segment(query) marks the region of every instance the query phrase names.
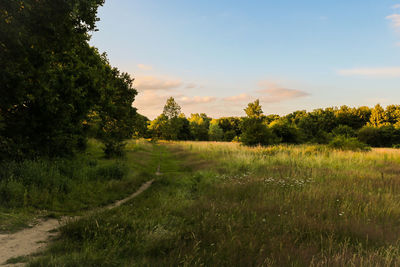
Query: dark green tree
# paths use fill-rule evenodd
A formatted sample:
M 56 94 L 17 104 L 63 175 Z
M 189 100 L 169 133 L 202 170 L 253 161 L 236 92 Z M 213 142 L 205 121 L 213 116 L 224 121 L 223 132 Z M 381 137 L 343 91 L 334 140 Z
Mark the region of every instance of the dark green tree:
M 243 119 L 241 127 L 242 133 L 240 137 L 240 141 L 245 145 L 250 146 L 263 145 L 267 145 L 274 144 L 275 140 L 274 136 L 271 131 L 263 122 L 263 112 L 260 104 L 258 98 L 255 102 L 249 103 L 246 109 L 244 109 L 247 115 L 247 117 Z
M 104 79 L 111 77 L 104 60 L 97 50 L 89 45 L 90 32 L 96 29 L 95 24 L 97 20 L 97 8 L 103 4 L 103 0 L 44 0 L 40 1 L 32 0 L 22 0 L 20 1 L 2 1 L 0 13 L 0 45 L 1 49 L 0 58 L 1 65 L 0 82 L 1 86 L 0 113 L 4 120 L 4 126 L 0 133 L 2 140 L 7 140 L 9 147 L 13 147 L 12 151 L 25 156 L 29 156 L 44 154 L 52 156 L 71 153 L 74 149 L 83 144 L 86 137 L 84 122 L 103 96 L 103 91 L 109 82 Z
M 131 106 L 137 93 L 137 92 L 132 86 L 133 79 L 126 73 L 120 73 L 117 68 L 112 68 L 107 65 L 108 69 L 106 79 L 107 84 L 103 87 L 105 92 L 102 95 L 100 103 L 96 106 L 100 119 L 99 135 L 98 136 L 105 146 L 104 151 L 107 157 L 118 156 L 122 155 L 124 144 L 125 146 L 124 140 L 131 138 L 134 132 L 136 109 Z

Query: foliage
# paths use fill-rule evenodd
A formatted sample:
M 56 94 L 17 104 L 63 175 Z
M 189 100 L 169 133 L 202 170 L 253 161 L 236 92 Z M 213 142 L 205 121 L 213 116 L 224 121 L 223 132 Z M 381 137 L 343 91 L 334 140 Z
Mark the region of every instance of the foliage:
M 338 135 L 333 138 L 333 139 L 329 144 L 330 147 L 336 149 L 344 150 L 359 151 L 367 151 L 371 149 L 365 144 L 360 142 L 357 138 L 353 137 L 349 137 L 344 135 Z
M 358 135 L 358 139 L 362 142 L 374 147 L 392 147 L 392 145 L 400 143 L 400 130 L 391 125 L 386 126 L 376 127 L 369 126 L 365 126 L 359 130 Z
M 96 29 L 95 24 L 97 20 L 97 8 L 103 4 L 103 0 L 46 0 L 42 1 L 30 0 L 6 1 L 2 7 L 0 22 L 0 45 L 3 51 L 0 56 L 3 68 L 0 77 L 1 90 L 0 113 L 3 120 L 3 126 L 0 130 L 1 154 L 8 158 L 17 158 L 34 157 L 39 155 L 58 156 L 73 153 L 77 149 L 85 147 L 89 115 L 95 111 L 100 111 L 103 104 L 113 104 L 117 112 L 108 106 L 99 114 L 105 127 L 110 124 L 118 126 L 113 131 L 125 128 L 119 119 L 123 109 L 127 112 L 124 116 L 133 115 L 126 102 L 134 99 L 130 96 L 123 100 L 122 88 L 130 86 L 130 78 L 110 67 L 105 55 L 100 55 L 96 48 L 91 47 L 88 42 L 90 37 L 89 32 Z M 130 91 L 133 95 L 137 92 L 130 87 Z M 107 141 L 107 147 L 111 142 Z
M 118 156 L 122 156 L 124 144 L 123 141 L 132 137 L 134 130 L 135 123 L 136 109 L 132 107 L 132 103 L 137 93 L 137 92 L 132 86 L 133 79 L 126 73 L 121 73 L 115 68 L 108 68 L 107 74 L 110 76 L 105 79 L 109 82 L 105 87 L 105 93 L 97 107 L 100 121 L 98 138 L 105 144 L 104 151 L 107 157 Z
M 190 115 L 192 116 L 188 119 L 190 124 L 190 130 L 193 140 L 202 141 L 207 141 L 209 137 L 208 136 L 208 132 L 210 125 L 211 118 L 208 117 L 205 113 L 201 113 L 201 114 L 196 113 Z
M 150 121 L 147 117 L 142 115 L 138 113 L 135 114 L 133 121 L 134 119 L 133 126 L 133 137 L 136 138 L 147 138 L 149 137 L 148 128 Z
M 175 101 L 171 96 L 167 101 L 164 107 L 164 112 L 158 116 L 155 120 L 151 121 L 148 127 L 149 133 L 153 138 L 160 138 L 166 140 L 189 140 L 191 137 L 189 122 L 186 118 L 184 114 L 180 113 L 181 108 Z
M 263 113 L 262 108 L 259 102 L 259 99 L 258 99 L 253 102 L 249 103 L 246 109 L 244 109 L 245 113 L 246 113 L 247 117 L 252 118 L 261 118 L 261 117 Z
M 269 126 L 271 129 L 273 134 L 277 136 L 280 140 L 280 142 L 285 143 L 294 144 L 301 143 L 302 138 L 300 130 L 294 125 L 292 124 L 287 120 L 280 119 L 280 120 L 273 121 Z
M 339 136 L 341 135 L 347 137 L 356 137 L 357 134 L 355 130 L 349 126 L 347 125 L 340 125 L 331 131 L 334 136 Z
M 168 98 L 166 103 L 163 109 L 163 115 L 167 117 L 169 119 L 177 118 L 181 113 L 181 108 L 175 101 L 173 97 L 169 97 L 171 98 Z
M 266 145 L 270 145 L 276 142 L 276 136 L 274 136 L 271 130 L 263 123 L 261 119 L 252 117 L 253 118 L 247 118 L 243 120 L 242 127 L 242 134 L 240 140 L 243 144 L 249 146 Z
M 316 109 L 310 112 L 304 110 L 296 111 L 285 116 L 281 116 L 272 114 L 264 116 L 260 102 L 257 100 L 248 104 L 245 112 L 249 115 L 246 117 L 222 117 L 215 120 L 222 130 L 223 136 L 221 140 L 229 142 L 240 139 L 247 140 L 254 139 L 250 142 L 260 143 L 260 137 L 252 136 L 250 131 L 245 132 L 245 124 L 255 130 L 264 132 L 264 138 L 271 140 L 265 143 L 276 143 L 278 142 L 296 144 L 305 143 L 328 144 L 335 136 L 358 137 L 360 142 L 365 143 L 371 146 L 387 146 L 391 147 L 394 143 L 400 142 L 399 133 L 396 129 L 400 129 L 400 105 L 388 105 L 385 110 L 379 105 L 372 109 L 364 106 L 356 108 L 345 106 L 320 109 Z M 187 119 L 181 113 L 182 125 L 189 123 L 190 133 L 187 135 L 187 129 L 182 132 L 179 125 L 171 128 L 174 135 L 168 134 L 161 135 L 159 130 L 156 136 L 159 138 L 171 140 L 196 140 L 203 141 L 216 139 L 209 136 L 210 121 L 213 120 L 203 113 L 201 114 L 193 114 Z M 158 125 L 160 121 L 160 117 L 150 123 L 150 128 L 153 133 L 157 132 Z M 262 123 L 269 126 L 270 129 L 265 130 L 261 125 L 257 125 L 256 121 L 248 122 L 244 122 L 250 118 L 257 118 Z M 375 127 L 378 134 L 372 136 L 374 129 L 370 130 L 361 130 L 361 128 L 367 126 Z M 373 126 L 371 121 L 376 121 L 376 124 L 381 126 Z M 272 131 L 272 136 L 268 137 L 270 131 Z M 379 117 L 384 119 L 376 119 Z
M 210 142 L 211 141 L 222 141 L 224 136 L 223 130 L 222 129 L 219 125 L 217 120 L 212 120 L 210 123 L 208 134 Z

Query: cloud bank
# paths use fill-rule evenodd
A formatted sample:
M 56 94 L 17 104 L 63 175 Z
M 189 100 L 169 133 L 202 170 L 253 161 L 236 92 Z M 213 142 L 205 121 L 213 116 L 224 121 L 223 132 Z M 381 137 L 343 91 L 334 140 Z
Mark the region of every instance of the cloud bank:
M 378 77 L 400 77 L 400 67 L 384 67 L 382 68 L 359 68 L 347 69 L 339 70 L 338 73 L 339 74 L 343 76 L 357 76 Z
M 154 90 L 165 90 L 178 88 L 182 85 L 182 81 L 179 79 L 164 78 L 160 77 L 150 76 L 140 76 L 136 78 L 135 77 L 134 85 L 139 91 Z
M 386 19 L 390 20 L 393 26 L 398 29 L 400 28 L 400 14 L 394 14 L 387 16 Z

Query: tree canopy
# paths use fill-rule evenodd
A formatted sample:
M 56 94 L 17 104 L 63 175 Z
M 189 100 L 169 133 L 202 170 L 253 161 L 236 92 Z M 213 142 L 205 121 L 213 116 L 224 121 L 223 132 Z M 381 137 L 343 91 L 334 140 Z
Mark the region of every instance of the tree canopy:
M 97 49 L 89 45 L 90 32 L 96 30 L 97 8 L 103 4 L 103 0 L 23 0 L 19 1 L 3 1 L 0 14 L 0 46 L 2 50 L 0 57 L 2 70 L 0 74 L 1 93 L 0 104 L 0 115 L 2 126 L 0 130 L 0 154 L 12 157 L 42 155 L 54 156 L 71 153 L 79 147 L 84 147 L 86 136 L 86 123 L 89 115 L 96 111 L 101 117 L 104 124 L 102 130 L 112 127 L 114 132 L 122 128 L 121 123 L 128 116 L 134 116 L 135 111 L 131 106 L 137 91 L 132 88 L 131 78 L 109 65 L 105 54 L 100 54 Z M 115 119 L 120 126 L 116 127 L 109 126 L 116 124 Z

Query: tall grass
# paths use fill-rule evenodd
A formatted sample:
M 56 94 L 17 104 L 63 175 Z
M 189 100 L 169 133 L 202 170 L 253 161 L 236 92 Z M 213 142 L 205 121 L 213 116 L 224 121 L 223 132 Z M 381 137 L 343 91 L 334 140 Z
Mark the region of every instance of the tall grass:
M 395 266 L 400 264 L 400 180 L 400 151 L 392 149 L 375 149 L 369 152 L 355 152 L 335 150 L 325 146 L 283 146 L 247 148 L 233 143 L 191 142 L 169 143 L 157 149 L 162 161 L 161 170 L 164 174 L 151 188 L 138 198 L 119 208 L 67 224 L 61 231 L 61 237 L 43 257 L 31 263 L 32 266 L 50 265 L 55 266 L 63 265 L 80 266 L 96 265 L 135 266 L 340 266 Z
M 22 226 L 21 221 L 29 221 L 29 214 L 35 214 L 44 216 L 51 215 L 73 214 L 112 202 L 134 191 L 147 177 L 140 171 L 134 168 L 135 162 L 131 155 L 130 162 L 127 158 L 115 159 L 105 159 L 102 154 L 100 144 L 94 140 L 91 140 L 88 151 L 71 158 L 25 160 L 21 162 L 1 162 L 0 167 L 0 230 L 12 230 L 14 224 Z M 146 144 L 130 141 L 128 151 L 145 151 Z M 148 149 L 147 153 L 151 153 Z

